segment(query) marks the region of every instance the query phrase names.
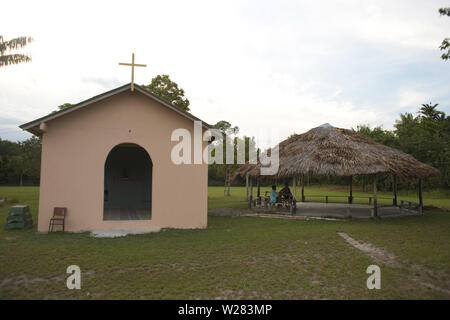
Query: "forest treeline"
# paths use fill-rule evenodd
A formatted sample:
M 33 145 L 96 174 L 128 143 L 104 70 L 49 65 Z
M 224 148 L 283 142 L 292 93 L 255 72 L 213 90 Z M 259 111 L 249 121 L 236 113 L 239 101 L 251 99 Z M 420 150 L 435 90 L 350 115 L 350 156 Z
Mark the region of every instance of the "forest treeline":
M 354 130 L 369 137 L 378 142 L 403 151 L 410 154 L 420 161 L 432 165 L 440 170 L 440 176 L 427 179 L 424 183 L 426 188 L 450 188 L 450 117 L 438 109 L 438 105 L 424 104 L 416 114 L 408 113 L 401 114 L 395 122 L 393 130 L 386 130 L 381 127 L 372 128 L 367 125 L 358 125 Z M 39 185 L 41 151 L 41 140 L 34 136 L 26 140 L 19 142 L 14 142 L 0 139 L 0 185 Z M 229 185 L 232 172 L 236 169 L 238 165 L 213 164 L 208 167 L 209 185 Z M 236 146 L 239 139 L 245 139 L 246 150 L 250 141 L 255 140 L 238 136 L 239 131 L 237 127 L 232 127 L 227 121 L 220 121 L 214 126 L 231 137 Z M 307 183 L 332 184 L 347 184 L 348 177 L 320 176 L 311 175 L 306 177 Z M 386 175 L 379 180 L 380 188 L 390 190 L 392 183 L 391 177 Z M 356 176 L 353 181 L 358 185 L 370 185 L 370 177 L 364 176 Z M 408 183 L 403 183 L 403 187 L 411 188 L 415 187 L 416 181 L 412 181 Z M 272 179 L 267 179 L 266 183 L 272 183 Z
M 450 188 L 450 117 L 438 109 L 438 104 L 432 105 L 431 103 L 422 105 L 416 114 L 410 113 L 400 114 L 400 118 L 395 121 L 393 130 L 385 130 L 380 126 L 372 128 L 368 125 L 359 125 L 353 130 L 369 137 L 377 142 L 400 150 L 413 156 L 420 161 L 431 165 L 440 170 L 440 176 L 427 179 L 424 183 L 424 188 Z M 305 175 L 305 184 L 334 184 L 345 185 L 349 183 L 349 177 L 313 175 Z M 209 169 L 209 185 L 227 185 L 227 167 L 223 165 L 211 165 Z M 379 190 L 392 190 L 392 177 L 387 174 L 382 174 L 377 178 Z M 364 191 L 368 191 L 371 187 L 372 177 L 366 176 L 353 176 L 354 184 L 362 186 Z M 261 180 L 262 185 L 277 183 L 291 182 L 290 179 L 274 179 L 269 177 Z M 417 188 L 418 181 L 409 181 L 405 182 L 399 181 L 399 187 L 409 189 Z M 238 165 L 232 165 L 231 171 L 235 169 Z M 244 184 L 242 180 L 237 184 Z

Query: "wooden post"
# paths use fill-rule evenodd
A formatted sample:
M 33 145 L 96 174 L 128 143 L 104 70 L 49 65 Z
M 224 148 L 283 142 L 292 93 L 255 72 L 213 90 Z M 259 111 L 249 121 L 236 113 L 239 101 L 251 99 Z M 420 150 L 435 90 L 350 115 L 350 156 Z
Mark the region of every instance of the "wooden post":
M 291 215 L 294 215 L 296 212 L 296 177 L 294 173 L 293 178 L 293 196 L 291 202 Z
M 393 191 L 394 195 L 393 204 L 395 206 L 397 206 L 397 201 L 398 203 L 397 196 L 397 179 L 396 175 L 393 175 Z
M 230 192 L 231 180 L 231 167 L 230 169 L 228 165 L 226 165 L 227 169 L 226 173 L 227 175 L 226 184 L 227 192 L 227 196 L 231 196 Z
M 259 199 L 260 195 L 260 177 L 257 177 L 257 196 Z
M 423 188 L 422 179 L 419 179 L 419 212 L 422 216 L 423 212 Z
M 348 203 L 351 204 L 353 203 L 352 186 L 352 184 L 353 178 L 352 180 L 352 175 L 350 175 L 349 188 L 350 186 L 350 194 L 348 199 Z
M 371 216 L 376 217 L 377 217 L 378 213 L 377 212 L 377 181 L 376 176 L 374 173 L 373 182 L 373 215 Z
M 293 197 L 295 200 L 296 196 L 296 177 L 294 174 L 293 179 Z
M 248 202 L 249 198 L 249 173 L 246 173 L 246 199 Z
M 305 202 L 304 189 L 304 181 L 305 183 L 304 179 L 305 181 L 304 176 L 304 174 L 302 174 L 302 181 L 301 196 L 301 201 L 304 202 Z
M 261 204 L 260 189 L 260 178 L 258 175 L 257 180 L 257 204 L 259 205 Z
M 296 214 L 296 199 L 294 198 L 292 199 L 291 214 L 294 215 Z
M 250 178 L 250 191 L 249 204 L 249 208 L 252 208 L 253 196 L 253 185 L 252 180 L 253 180 L 251 176 Z

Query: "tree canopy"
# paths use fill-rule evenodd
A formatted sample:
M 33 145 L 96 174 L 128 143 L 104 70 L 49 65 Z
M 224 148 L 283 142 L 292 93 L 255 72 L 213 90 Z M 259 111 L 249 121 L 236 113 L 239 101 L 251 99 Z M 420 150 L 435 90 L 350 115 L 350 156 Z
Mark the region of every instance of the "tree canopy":
M 438 104 L 423 104 L 419 109 L 416 116 L 411 113 L 405 113 L 400 115 L 400 119 L 396 120 L 393 131 L 387 130 L 383 130 L 380 126 L 373 129 L 366 125 L 361 125 L 357 127 L 357 132 L 367 135 L 375 141 L 401 150 L 413 156 L 420 161 L 431 165 L 439 169 L 442 174 L 438 177 L 428 179 L 427 184 L 436 187 L 442 187 L 446 188 L 450 187 L 450 117 L 443 112 L 437 109 Z
M 142 85 L 141 87 L 156 96 L 180 109 L 184 111 L 190 111 L 189 107 L 190 103 L 186 97 L 183 89 L 178 87 L 178 84 L 174 82 L 170 79 L 169 75 L 158 75 L 152 79 L 151 83 L 147 85 Z
M 35 184 L 39 182 L 41 153 L 41 140 L 34 136 L 22 142 L 13 142 L 0 139 L 0 184 L 15 184 L 22 185 L 25 181 L 29 184 Z
M 231 123 L 227 122 L 229 121 L 222 120 L 220 121 L 218 121 L 214 126 L 213 124 L 213 128 L 217 129 L 223 132 L 224 134 L 229 135 L 234 135 L 239 133 L 239 127 L 237 126 L 232 127 Z
M 65 103 L 63 104 L 58 106 L 58 110 L 55 110 L 51 112 L 54 113 L 68 108 L 72 106 L 72 104 L 70 103 Z

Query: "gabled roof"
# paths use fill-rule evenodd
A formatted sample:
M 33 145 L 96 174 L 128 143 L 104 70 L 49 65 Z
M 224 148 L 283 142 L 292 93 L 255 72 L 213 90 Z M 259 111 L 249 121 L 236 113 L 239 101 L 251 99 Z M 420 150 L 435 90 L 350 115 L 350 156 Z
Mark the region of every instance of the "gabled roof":
M 126 91 L 131 89 L 131 82 L 125 85 L 109 91 L 103 93 L 81 102 L 66 109 L 61 110 L 50 114 L 19 126 L 21 129 L 26 130 L 36 135 L 40 135 L 39 125 L 43 122 L 49 121 L 90 105 Z M 149 98 L 154 100 L 158 102 L 162 105 L 166 107 L 188 119 L 194 121 L 202 121 L 203 127 L 207 129 L 211 128 L 211 126 L 205 122 L 198 118 L 188 112 L 182 110 L 168 103 L 152 94 L 138 85 L 134 84 L 134 88 L 135 92 L 141 93 Z

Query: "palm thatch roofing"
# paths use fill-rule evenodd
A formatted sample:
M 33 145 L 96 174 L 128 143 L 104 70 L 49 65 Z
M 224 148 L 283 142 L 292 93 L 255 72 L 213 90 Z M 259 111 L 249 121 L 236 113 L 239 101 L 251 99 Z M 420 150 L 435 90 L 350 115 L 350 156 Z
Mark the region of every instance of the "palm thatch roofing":
M 357 175 L 364 175 L 380 173 L 390 173 L 397 176 L 403 180 L 409 180 L 415 178 L 424 178 L 439 175 L 439 170 L 429 165 L 420 162 L 410 155 L 396 149 L 375 142 L 368 137 L 351 130 L 333 127 L 327 124 L 312 129 L 302 134 L 295 134 L 279 144 L 279 169 L 275 177 L 285 177 L 297 174 L 304 174 L 309 172 L 314 174 L 346 176 Z M 259 176 L 262 164 L 242 164 L 235 172 L 232 178 L 244 177 L 247 173 L 251 176 Z

